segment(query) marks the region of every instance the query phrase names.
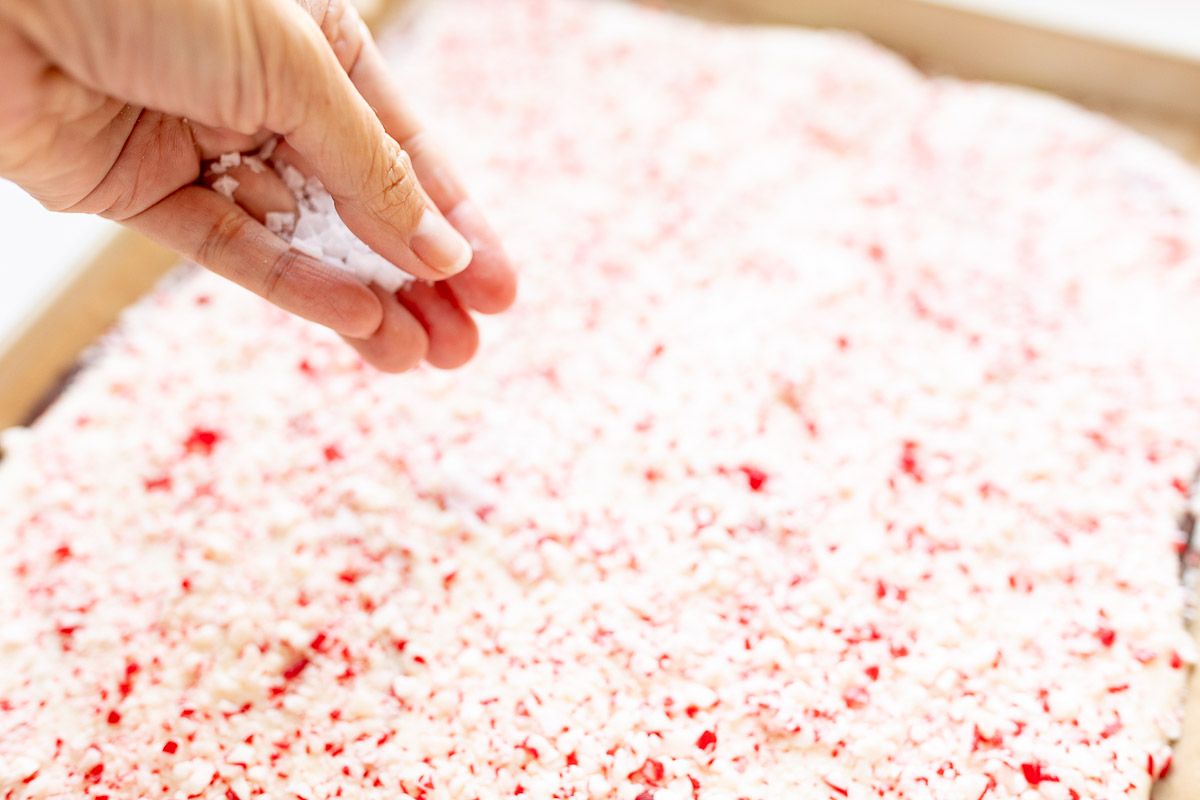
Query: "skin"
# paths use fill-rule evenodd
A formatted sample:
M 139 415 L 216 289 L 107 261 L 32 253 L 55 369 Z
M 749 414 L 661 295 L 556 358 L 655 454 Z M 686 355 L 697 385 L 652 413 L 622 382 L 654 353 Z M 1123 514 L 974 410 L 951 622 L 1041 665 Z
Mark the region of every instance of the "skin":
M 495 235 L 406 106 L 364 24 L 345 0 L 5 0 L 0 3 L 0 176 L 11 179 L 52 210 L 98 214 L 131 227 L 296 314 L 336 330 L 370 363 L 385 371 L 404 371 L 423 361 L 445 368 L 460 366 L 473 355 L 479 337 L 471 313 L 498 313 L 513 303 L 517 278 Z M 240 168 L 231 173 L 240 183 L 232 202 L 203 183 L 208 162 L 225 152 L 253 152 L 274 136 L 283 137 L 275 156 L 322 180 L 344 221 L 361 239 L 399 268 L 428 281 L 394 294 L 360 284 L 347 274 L 291 249 L 262 225 L 266 212 L 293 210 L 292 196 L 275 174 Z

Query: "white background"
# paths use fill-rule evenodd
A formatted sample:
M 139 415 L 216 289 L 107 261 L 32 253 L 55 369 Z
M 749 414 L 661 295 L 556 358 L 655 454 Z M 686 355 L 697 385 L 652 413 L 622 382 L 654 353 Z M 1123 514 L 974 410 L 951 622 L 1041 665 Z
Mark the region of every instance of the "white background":
M 0 180 L 0 240 L 0 343 L 55 290 L 69 272 L 96 249 L 113 228 L 102 220 L 76 215 L 53 215 L 10 183 Z M 1200 0 L 932 0 L 947 5 L 955 5 L 1141 46 L 1200 60 Z

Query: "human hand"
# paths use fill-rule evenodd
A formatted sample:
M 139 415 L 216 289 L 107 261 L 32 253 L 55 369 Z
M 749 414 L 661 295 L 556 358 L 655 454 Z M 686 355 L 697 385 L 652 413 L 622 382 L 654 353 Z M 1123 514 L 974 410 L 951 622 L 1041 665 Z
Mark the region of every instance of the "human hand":
M 348 0 L 4 0 L 0 5 L 0 58 L 6 78 L 0 92 L 0 174 L 15 181 L 51 210 L 95 213 L 126 224 L 296 314 L 334 329 L 380 370 L 402 371 L 425 359 L 439 368 L 458 366 L 473 355 L 478 337 L 470 312 L 497 313 L 514 299 L 516 279 L 497 239 L 404 104 L 369 33 Z M 403 271 L 434 282 L 391 294 L 294 250 L 262 225 L 266 212 L 288 210 L 293 198 L 274 173 L 240 170 L 233 201 L 198 183 L 208 161 L 226 152 L 255 150 L 275 135 L 283 137 L 285 157 L 324 183 L 344 221 L 364 242 Z

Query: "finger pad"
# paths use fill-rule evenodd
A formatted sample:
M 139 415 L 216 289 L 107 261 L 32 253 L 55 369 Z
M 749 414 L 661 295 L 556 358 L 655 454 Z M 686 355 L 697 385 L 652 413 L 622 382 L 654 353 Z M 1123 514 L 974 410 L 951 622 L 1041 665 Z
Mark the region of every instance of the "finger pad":
M 433 366 L 445 369 L 455 368 L 467 362 L 477 350 L 479 340 L 478 331 L 472 319 L 457 303 L 449 289 L 441 284 L 434 286 L 415 284 L 397 294 L 399 302 L 420 322 L 428 335 L 429 343 L 426 359 Z
M 383 307 L 383 319 L 378 329 L 367 339 L 346 339 L 366 361 L 382 371 L 399 373 L 413 368 L 424 358 L 429 347 L 429 338 L 424 328 L 397 300 L 394 296 L 376 287 L 372 287 Z
M 475 259 L 465 272 L 450 279 L 450 284 L 459 300 L 466 306 L 481 313 L 494 314 L 507 310 L 515 301 L 517 293 L 517 276 L 505 260 L 498 260 L 490 253 L 477 251 Z

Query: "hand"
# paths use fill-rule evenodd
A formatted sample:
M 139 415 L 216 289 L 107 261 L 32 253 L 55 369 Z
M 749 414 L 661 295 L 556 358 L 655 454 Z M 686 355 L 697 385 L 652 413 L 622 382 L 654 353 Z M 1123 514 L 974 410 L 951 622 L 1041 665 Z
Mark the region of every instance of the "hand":
M 439 368 L 461 365 L 474 353 L 478 334 L 469 312 L 495 313 L 507 308 L 515 295 L 515 276 L 496 238 L 404 104 L 369 33 L 348 0 L 3 0 L 0 4 L 0 59 L 5 77 L 0 94 L 0 174 L 17 182 L 50 209 L 101 214 L 134 228 L 292 312 L 336 330 L 380 370 L 402 371 L 426 359 Z M 441 282 L 391 293 L 361 284 L 345 273 L 290 248 L 261 224 L 267 210 L 287 210 L 293 199 L 274 173 L 241 169 L 233 201 L 198 183 L 207 161 L 227 152 L 254 150 L 276 134 L 284 139 L 282 153 L 324 183 L 345 223 L 380 255 L 416 277 Z

